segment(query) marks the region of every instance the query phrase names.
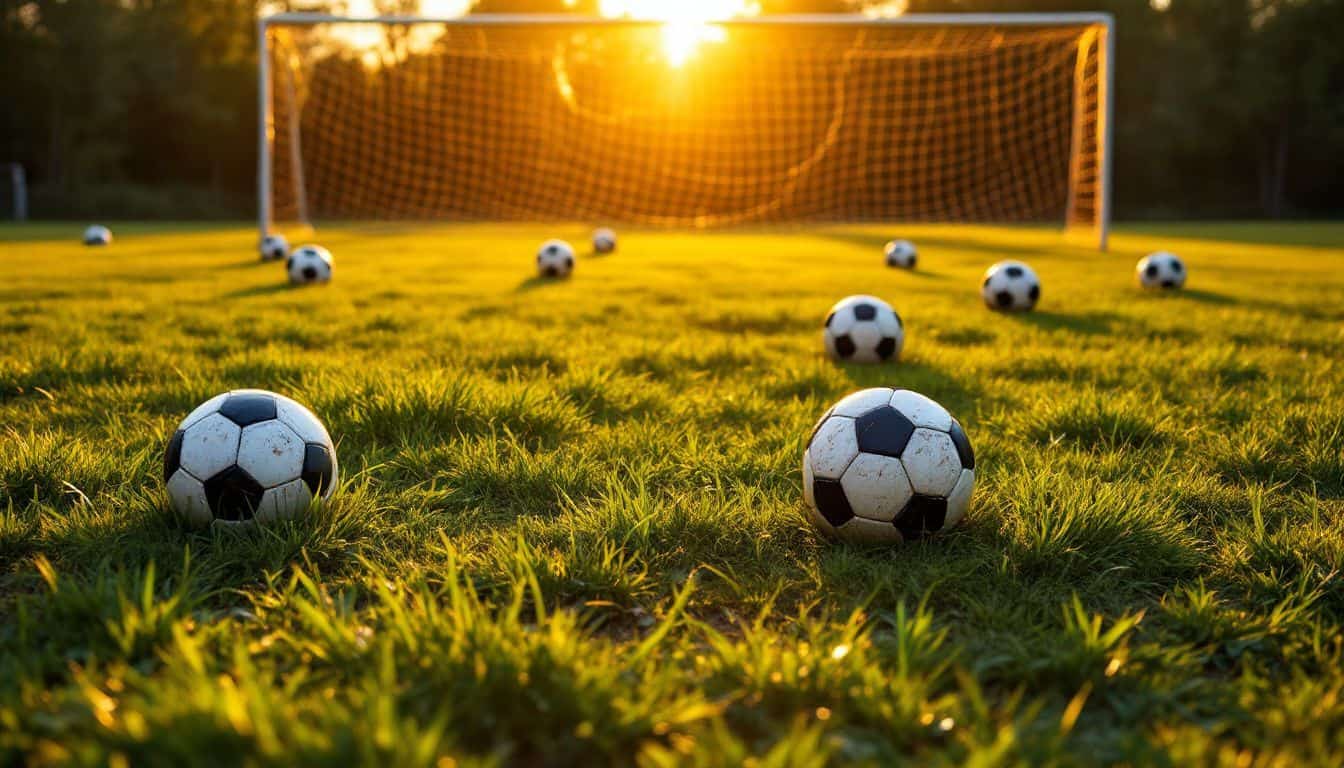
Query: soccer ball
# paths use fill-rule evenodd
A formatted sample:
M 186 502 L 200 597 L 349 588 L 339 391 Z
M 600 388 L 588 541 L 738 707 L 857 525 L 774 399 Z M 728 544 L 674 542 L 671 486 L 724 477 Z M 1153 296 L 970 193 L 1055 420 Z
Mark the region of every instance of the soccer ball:
M 191 524 L 262 522 L 289 519 L 306 510 L 314 497 L 329 498 L 340 480 L 334 445 L 325 427 L 309 410 L 287 397 L 261 390 L 235 390 L 208 400 L 184 419 L 169 442 L 164 463 L 164 476 L 173 509 Z
M 112 234 L 107 226 L 97 225 L 91 225 L 85 231 L 83 237 L 83 244 L 87 246 L 102 246 L 109 245 L 112 241 Z
M 1030 311 L 1035 307 L 1040 297 L 1040 282 L 1033 270 L 1024 263 L 1016 261 L 1004 261 L 994 265 L 986 272 L 982 286 L 982 296 L 987 306 L 992 309 L 1004 311 Z
M 886 263 L 888 267 L 907 269 L 912 269 L 916 266 L 917 258 L 917 250 L 914 244 L 907 240 L 895 240 L 887 244 L 885 248 Z
M 550 240 L 543 244 L 538 253 L 537 262 L 539 274 L 544 277 L 565 277 L 571 274 L 575 264 L 575 256 L 574 249 L 566 242 L 559 240 Z
M 593 244 L 594 252 L 600 254 L 608 254 L 614 252 L 617 244 L 616 235 L 613 230 L 606 228 L 598 228 L 593 235 Z
M 824 343 L 827 352 L 833 359 L 843 362 L 876 363 L 884 362 L 898 358 L 904 343 L 903 322 L 891 306 L 879 298 L 865 295 L 847 297 L 833 306 L 825 322 Z
M 975 460 L 969 440 L 957 421 L 940 404 L 913 391 L 876 388 L 853 393 L 832 407 L 816 425 L 803 455 L 804 496 L 816 526 L 827 535 L 853 543 L 895 543 L 914 540 L 954 527 L 968 510 L 973 488 Z
M 294 250 L 287 259 L 286 268 L 291 284 L 298 285 L 330 282 L 332 275 L 332 257 L 328 250 L 320 246 L 312 245 L 304 245 Z
M 281 235 L 275 234 L 265 236 L 261 241 L 259 248 L 261 259 L 263 261 L 277 261 L 285 259 L 289 253 L 289 245 L 286 239 Z
M 1180 258 L 1170 252 L 1156 252 L 1140 260 L 1137 265 L 1137 279 L 1142 287 L 1152 289 L 1178 289 L 1184 286 L 1188 274 L 1184 264 Z

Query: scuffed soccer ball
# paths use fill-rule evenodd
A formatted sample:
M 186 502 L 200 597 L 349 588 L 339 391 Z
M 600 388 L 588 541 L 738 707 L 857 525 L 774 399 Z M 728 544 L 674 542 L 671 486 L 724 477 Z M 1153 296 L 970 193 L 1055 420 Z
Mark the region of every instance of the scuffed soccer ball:
M 575 256 L 574 249 L 567 242 L 559 240 L 549 240 L 539 249 L 537 260 L 538 271 L 541 276 L 554 278 L 569 276 L 573 270 L 575 263 Z
M 289 255 L 289 244 L 284 236 L 277 234 L 272 234 L 264 237 L 261 241 L 259 247 L 260 256 L 262 261 L 276 261 L 283 260 Z
M 1140 260 L 1137 265 L 1137 279 L 1142 287 L 1152 289 L 1178 289 L 1184 286 L 1187 276 L 1187 270 L 1182 260 L 1174 254 L 1167 252 L 1156 252 Z
M 917 260 L 917 250 L 914 244 L 907 240 L 895 240 L 886 244 L 885 251 L 886 263 L 888 267 L 907 269 L 915 268 Z
M 320 246 L 312 245 L 304 245 L 294 250 L 287 260 L 286 267 L 290 284 L 301 285 L 330 282 L 332 275 L 332 257 L 328 250 Z
M 593 244 L 594 252 L 600 254 L 609 254 L 616 250 L 617 242 L 616 235 L 614 231 L 608 228 L 598 228 L 593 235 Z
M 340 480 L 334 445 L 325 427 L 309 410 L 287 397 L 261 390 L 236 390 L 208 400 L 184 419 L 168 444 L 163 472 L 172 508 L 190 523 L 203 526 L 215 521 L 234 523 L 290 519 L 307 510 L 314 497 L 329 498 Z
M 102 246 L 109 245 L 112 241 L 112 234 L 107 226 L 100 225 L 92 225 L 85 230 L 82 243 L 87 246 Z
M 1040 282 L 1033 270 L 1024 263 L 1016 261 L 1004 261 L 994 265 L 986 272 L 982 286 L 982 295 L 986 305 L 991 309 L 1003 311 L 1028 311 L 1033 310 L 1039 300 L 1041 291 Z
M 955 527 L 967 511 L 973 490 L 975 460 L 969 440 L 957 421 L 938 403 L 913 391 L 878 388 L 852 393 L 828 411 L 815 428 L 803 456 L 804 495 L 815 524 L 824 534 L 855 543 L 896 543 L 913 540 Z
M 846 298 L 833 306 L 825 322 L 824 337 L 825 348 L 833 359 L 844 362 L 875 363 L 885 362 L 899 357 L 904 343 L 903 324 L 898 314 L 885 301 L 872 296 L 858 295 Z

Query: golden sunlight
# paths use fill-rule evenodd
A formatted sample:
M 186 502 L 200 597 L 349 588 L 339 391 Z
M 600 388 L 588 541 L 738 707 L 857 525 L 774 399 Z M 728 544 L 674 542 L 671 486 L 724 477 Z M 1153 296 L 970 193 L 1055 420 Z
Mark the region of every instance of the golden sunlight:
M 662 32 L 663 48 L 669 64 L 680 68 L 703 44 L 722 41 L 725 37 L 724 29 L 712 22 L 734 17 L 753 16 L 760 13 L 759 4 L 753 0 L 599 0 L 599 12 L 604 17 L 660 20 L 664 22 Z

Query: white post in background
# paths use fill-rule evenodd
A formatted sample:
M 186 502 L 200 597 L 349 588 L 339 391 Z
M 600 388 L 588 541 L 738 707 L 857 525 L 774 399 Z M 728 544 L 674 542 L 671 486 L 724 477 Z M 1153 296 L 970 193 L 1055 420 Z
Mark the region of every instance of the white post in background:
M 271 103 L 269 89 L 268 19 L 263 17 L 258 20 L 258 192 L 258 218 L 259 238 L 264 238 L 269 232 L 271 217 L 271 188 L 272 174 L 270 150 L 268 133 L 271 121 Z
M 1098 47 L 1100 56 L 1098 77 L 1099 99 L 1099 113 L 1097 123 L 1097 145 L 1100 163 L 1098 189 L 1098 248 L 1103 252 L 1108 250 L 1112 213 L 1113 175 L 1115 52 L 1116 48 L 1114 22 L 1109 17 L 1101 30 L 1102 40 Z
M 27 221 L 28 216 L 28 204 L 26 178 L 25 170 L 22 164 L 15 162 L 9 164 L 12 200 L 12 217 L 14 221 L 19 222 Z

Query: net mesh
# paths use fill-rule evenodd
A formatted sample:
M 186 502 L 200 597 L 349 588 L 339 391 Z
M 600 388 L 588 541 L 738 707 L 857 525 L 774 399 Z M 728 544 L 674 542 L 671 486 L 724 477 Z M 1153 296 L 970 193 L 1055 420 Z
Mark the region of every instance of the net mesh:
M 270 220 L 579 220 L 678 227 L 817 221 L 1050 222 L 1094 227 L 1100 223 L 1104 29 L 1096 26 L 933 26 L 726 23 L 710 29 L 715 39 L 688 52 L 661 27 L 647 24 L 460 24 L 270 24 L 266 38 L 271 108 L 263 150 L 271 153 Z

